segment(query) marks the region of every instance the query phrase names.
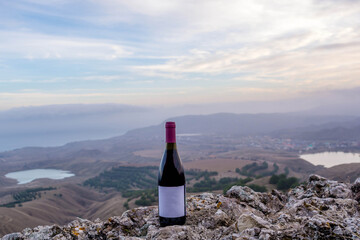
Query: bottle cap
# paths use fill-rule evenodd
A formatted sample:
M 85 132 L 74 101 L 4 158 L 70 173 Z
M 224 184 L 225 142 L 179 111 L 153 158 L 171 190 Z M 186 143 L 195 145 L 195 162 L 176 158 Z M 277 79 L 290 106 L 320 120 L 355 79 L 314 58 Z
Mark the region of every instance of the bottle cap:
M 166 130 L 166 142 L 169 143 L 176 143 L 176 135 L 175 130 L 176 126 L 175 122 L 166 122 L 165 126 Z
M 175 122 L 166 122 L 166 123 L 165 127 L 168 128 L 175 128 L 176 126 Z

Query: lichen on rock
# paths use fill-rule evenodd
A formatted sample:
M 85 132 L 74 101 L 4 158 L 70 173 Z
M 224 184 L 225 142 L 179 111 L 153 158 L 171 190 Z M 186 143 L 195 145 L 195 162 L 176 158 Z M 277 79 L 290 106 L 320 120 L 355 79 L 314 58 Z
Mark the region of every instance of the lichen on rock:
M 274 190 L 270 193 L 258 193 L 247 187 L 233 186 L 225 195 L 209 193 L 194 195 L 187 198 L 187 220 L 184 226 L 171 226 L 160 228 L 158 220 L 158 210 L 156 206 L 135 208 L 127 211 L 120 216 L 114 216 L 105 221 L 98 220 L 92 221 L 79 218 L 64 226 L 39 226 L 32 229 L 28 228 L 20 232 L 6 235 L 0 240 L 61 239 L 222 239 L 226 240 L 237 239 L 360 239 L 360 220 L 359 211 L 360 189 L 360 177 L 352 185 L 326 179 L 317 175 L 311 175 L 307 184 L 299 186 L 285 193 Z

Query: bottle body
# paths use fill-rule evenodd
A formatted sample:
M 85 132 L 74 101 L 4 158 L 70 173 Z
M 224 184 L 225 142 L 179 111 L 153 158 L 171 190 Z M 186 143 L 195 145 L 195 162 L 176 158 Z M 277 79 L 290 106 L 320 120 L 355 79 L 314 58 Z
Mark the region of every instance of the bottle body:
M 165 126 L 171 126 L 165 130 L 167 130 L 167 141 L 165 151 L 160 164 L 159 171 L 158 180 L 159 202 L 159 214 L 160 226 L 179 225 L 185 224 L 186 218 L 186 209 L 185 186 L 185 175 L 181 160 L 178 154 L 175 139 L 175 123 L 169 122 L 172 123 Z

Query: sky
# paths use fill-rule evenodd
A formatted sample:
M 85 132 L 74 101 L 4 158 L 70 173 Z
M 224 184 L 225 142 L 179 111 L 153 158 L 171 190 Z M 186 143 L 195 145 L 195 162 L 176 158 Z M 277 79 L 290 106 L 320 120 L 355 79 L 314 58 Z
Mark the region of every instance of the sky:
M 360 0 L 313 0 L 275 1 L 255 0 L 247 1 L 187 0 L 45 0 L 0 0 L 0 111 L 16 107 L 56 104 L 91 104 L 114 103 L 144 106 L 155 105 L 169 106 L 173 105 L 252 101 L 272 101 L 316 94 L 320 92 L 351 89 L 360 87 Z

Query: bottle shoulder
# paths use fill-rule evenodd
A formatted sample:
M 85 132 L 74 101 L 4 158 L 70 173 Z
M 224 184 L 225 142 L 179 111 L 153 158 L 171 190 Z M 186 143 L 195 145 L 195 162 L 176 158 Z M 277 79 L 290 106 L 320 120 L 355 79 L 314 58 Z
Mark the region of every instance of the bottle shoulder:
M 158 180 L 158 184 L 161 186 L 180 186 L 185 184 L 185 178 L 184 169 L 182 164 L 180 158 L 166 158 L 166 154 L 161 162 L 159 170 Z

